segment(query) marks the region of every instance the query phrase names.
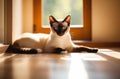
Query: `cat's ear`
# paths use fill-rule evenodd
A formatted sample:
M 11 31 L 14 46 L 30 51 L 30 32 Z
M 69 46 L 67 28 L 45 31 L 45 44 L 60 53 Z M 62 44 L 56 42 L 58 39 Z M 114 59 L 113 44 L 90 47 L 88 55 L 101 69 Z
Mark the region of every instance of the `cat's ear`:
M 53 22 L 57 22 L 57 21 L 51 14 L 49 17 L 50 24 L 55 23 Z
M 64 22 L 68 22 L 66 23 L 70 24 L 71 16 L 70 15 L 66 16 L 66 18 L 62 21 Z

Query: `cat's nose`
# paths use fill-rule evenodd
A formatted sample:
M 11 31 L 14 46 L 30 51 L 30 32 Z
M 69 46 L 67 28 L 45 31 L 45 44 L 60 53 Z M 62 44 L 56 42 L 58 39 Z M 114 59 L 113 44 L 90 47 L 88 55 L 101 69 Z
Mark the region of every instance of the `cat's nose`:
M 56 33 L 60 36 L 64 35 L 64 33 L 62 32 L 58 32 Z

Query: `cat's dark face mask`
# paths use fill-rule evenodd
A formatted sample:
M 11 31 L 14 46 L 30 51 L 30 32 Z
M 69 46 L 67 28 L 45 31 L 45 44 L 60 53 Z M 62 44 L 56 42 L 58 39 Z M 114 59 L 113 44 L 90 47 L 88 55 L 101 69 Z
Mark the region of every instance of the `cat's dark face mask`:
M 69 14 L 63 21 L 57 21 L 53 16 L 49 16 L 50 24 L 52 31 L 56 33 L 57 35 L 61 36 L 65 34 L 68 30 L 70 27 L 70 20 L 71 18 Z

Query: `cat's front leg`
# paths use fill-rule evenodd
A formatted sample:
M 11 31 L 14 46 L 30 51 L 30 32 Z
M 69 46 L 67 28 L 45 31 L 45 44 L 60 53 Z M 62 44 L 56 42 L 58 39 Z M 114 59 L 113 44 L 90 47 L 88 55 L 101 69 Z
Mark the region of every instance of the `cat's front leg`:
M 69 52 L 65 49 L 59 48 L 54 48 L 53 53 L 60 54 L 64 54 Z
M 97 48 L 93 48 L 85 46 L 80 46 L 76 45 L 75 47 L 74 45 L 72 52 L 84 52 L 93 53 L 97 53 L 98 51 L 98 49 Z

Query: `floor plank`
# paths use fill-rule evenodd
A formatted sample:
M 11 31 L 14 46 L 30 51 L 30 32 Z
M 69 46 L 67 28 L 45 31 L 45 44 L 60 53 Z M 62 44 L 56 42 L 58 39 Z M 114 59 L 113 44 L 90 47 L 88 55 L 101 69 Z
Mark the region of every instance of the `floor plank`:
M 100 49 L 98 53 L 73 53 L 75 52 L 68 54 L 30 54 L 32 55 L 28 54 L 0 54 L 0 79 L 120 79 L 120 48 L 102 48 L 104 49 Z

